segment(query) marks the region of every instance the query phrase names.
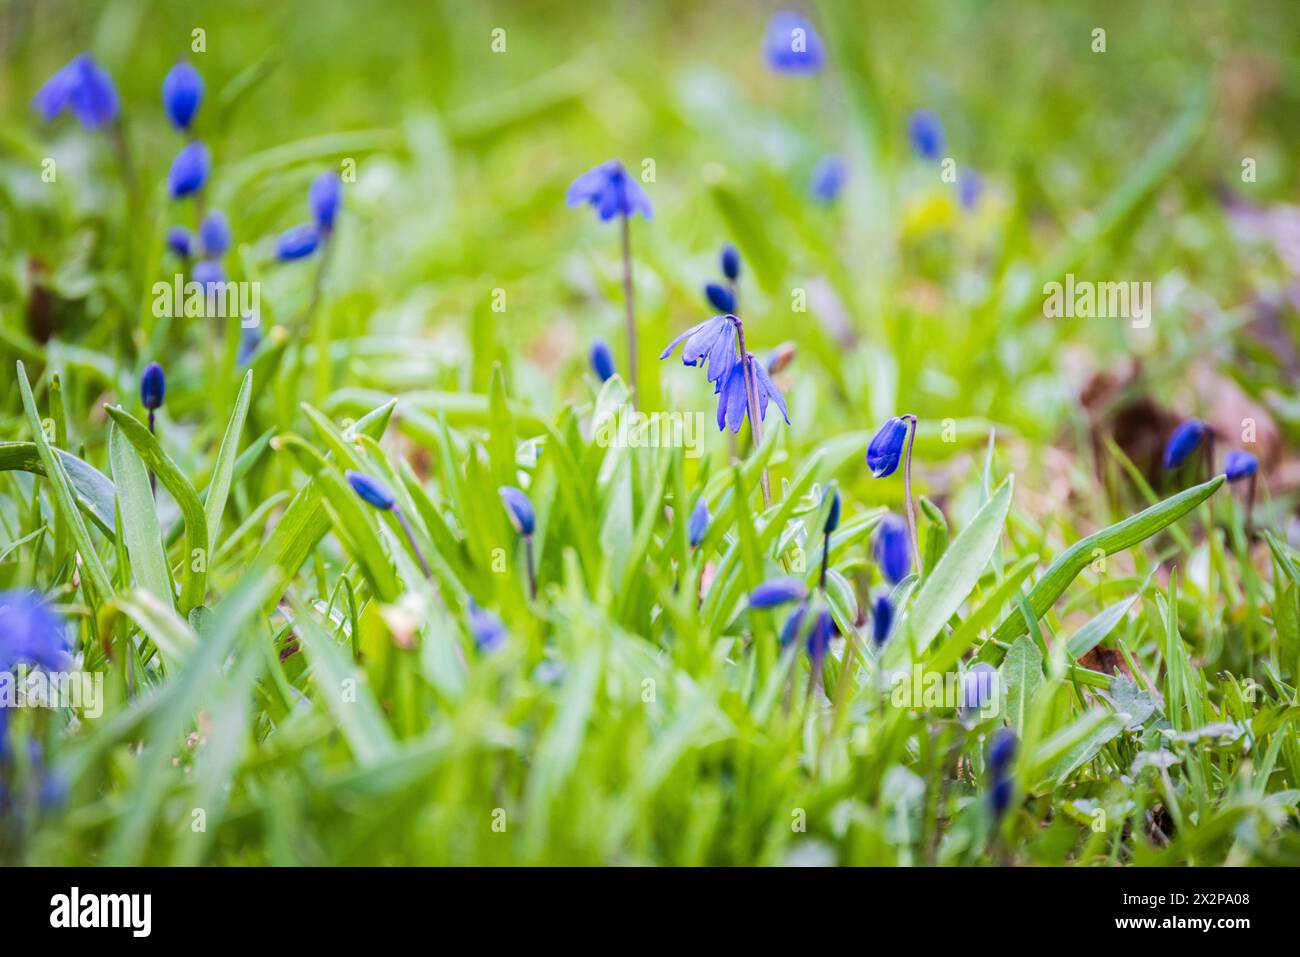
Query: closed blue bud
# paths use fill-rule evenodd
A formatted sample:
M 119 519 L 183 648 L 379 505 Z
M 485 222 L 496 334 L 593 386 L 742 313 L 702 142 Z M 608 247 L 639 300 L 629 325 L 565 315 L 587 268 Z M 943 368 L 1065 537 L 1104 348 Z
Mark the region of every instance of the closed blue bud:
M 796 601 L 801 601 L 808 595 L 804 582 L 795 578 L 779 578 L 765 582 L 753 590 L 749 597 L 749 605 L 753 608 L 770 608 Z
M 174 160 L 168 174 L 168 193 L 173 198 L 180 198 L 201 191 L 206 184 L 210 170 L 211 159 L 209 150 L 202 142 L 194 141 L 183 147 Z
M 327 171 L 318 176 L 312 183 L 309 189 L 309 206 L 313 217 L 323 233 L 331 231 L 335 223 L 341 203 L 341 179 L 335 171 Z
M 616 216 L 630 217 L 639 211 L 646 220 L 652 219 L 652 210 L 648 198 L 635 179 L 627 173 L 620 161 L 610 160 L 582 174 L 573 181 L 566 193 L 566 204 L 572 208 L 588 202 L 596 211 L 601 221 L 608 221 Z
M 477 646 L 481 651 L 490 652 L 495 651 L 503 645 L 507 636 L 506 630 L 502 622 L 492 613 L 481 608 L 471 599 L 469 603 L 468 622 L 471 634 Z
M 225 275 L 221 263 L 215 260 L 202 260 L 194 264 L 191 273 L 191 280 L 202 287 L 205 292 L 210 291 L 210 287 L 225 282 Z
M 891 514 L 887 514 L 882 520 L 877 531 L 874 552 L 875 559 L 885 578 L 895 585 L 901 582 L 908 574 L 911 567 L 911 550 L 906 527 L 902 520 Z
M 1014 792 L 1014 785 L 1012 779 L 1008 777 L 1001 777 L 995 780 L 989 794 L 990 807 L 995 818 L 1000 819 L 1010 807 Z
M 276 256 L 281 261 L 293 261 L 308 257 L 316 251 L 320 238 L 319 230 L 313 222 L 293 227 L 281 235 L 277 242 Z
M 150 362 L 146 367 L 141 377 L 140 388 L 140 394 L 142 405 L 147 409 L 151 411 L 159 409 L 163 403 L 165 392 L 165 376 L 163 368 L 156 362 Z
M 806 603 L 800 603 L 789 615 L 783 625 L 779 638 L 781 647 L 786 648 L 799 637 L 808 607 Z
M 194 239 L 190 231 L 181 226 L 169 228 L 166 238 L 166 244 L 169 250 L 182 259 L 192 258 L 195 252 Z
M 1173 432 L 1166 447 L 1163 458 L 1164 468 L 1175 468 L 1182 464 L 1200 445 L 1207 431 L 1205 423 L 1197 419 L 1190 419 L 1180 424 Z
M 883 646 L 890 634 L 895 616 L 895 611 L 892 601 L 887 593 L 882 592 L 876 598 L 873 604 L 872 620 L 873 630 L 873 639 L 877 647 Z
M 1243 450 L 1232 450 L 1227 455 L 1225 461 L 1225 474 L 1228 481 L 1232 482 L 1247 477 L 1255 475 L 1258 470 L 1259 463 L 1256 456 Z
M 718 312 L 726 314 L 735 313 L 735 298 L 731 290 L 721 284 L 712 282 L 705 285 L 705 294 L 708 301 Z
M 703 539 L 708 529 L 710 521 L 710 515 L 706 500 L 701 496 L 692 512 L 688 522 L 688 541 L 692 548 L 697 547 Z
M 590 353 L 590 362 L 593 369 L 600 380 L 604 382 L 611 378 L 616 372 L 614 357 L 608 345 L 602 339 L 598 339 L 593 342 Z
M 58 615 L 45 604 L 40 593 L 29 589 L 17 589 L 0 593 L 0 672 L 10 672 L 15 664 L 24 662 L 40 666 L 51 671 L 67 670 L 71 662 L 64 623 Z M 5 710 L 4 704 L 0 703 L 0 716 Z M 0 741 L 4 729 L 0 725 Z
M 899 417 L 892 417 L 881 427 L 872 439 L 866 452 L 866 462 L 874 477 L 878 478 L 890 476 L 897 468 L 901 460 L 908 429 L 907 421 Z
M 945 138 L 941 121 L 934 113 L 924 110 L 918 110 L 911 115 L 908 126 L 909 139 L 913 149 L 922 159 L 935 160 L 940 158 L 944 148 Z
M 832 639 L 838 635 L 838 629 L 831 614 L 828 610 L 824 610 L 819 613 L 809 633 L 807 641 L 807 652 L 815 667 L 819 665 L 829 650 Z
M 181 131 L 187 131 L 190 127 L 202 98 L 204 90 L 204 84 L 201 76 L 195 67 L 188 62 L 182 61 L 173 66 L 164 79 L 162 90 L 162 100 L 166 114 L 174 126 Z
M 231 234 L 227 219 L 220 211 L 213 211 L 206 216 L 201 225 L 199 232 L 204 254 L 208 257 L 217 257 L 223 255 L 229 248 L 231 241 Z
M 117 93 L 110 76 L 87 54 L 81 54 L 54 74 L 38 92 L 32 104 L 46 122 L 50 121 L 65 109 L 69 109 L 86 129 L 100 129 L 112 123 L 117 117 L 120 105 Z
M 392 492 L 380 481 L 364 473 L 353 470 L 346 470 L 345 475 L 346 479 L 360 498 L 377 509 L 387 511 L 395 508 L 396 502 Z
M 961 691 L 961 709 L 968 714 L 984 710 L 993 701 L 998 692 L 998 672 L 993 666 L 981 661 L 962 673 L 960 685 Z
M 513 486 L 501 486 L 498 491 L 512 524 L 518 533 L 526 537 L 531 536 L 535 529 L 535 514 L 531 501 L 523 491 Z
M 840 521 L 841 513 L 841 498 L 837 487 L 832 492 L 830 504 L 824 525 L 823 532 L 828 535 L 836 530 Z
M 1009 728 L 1002 728 L 993 734 L 990 743 L 988 753 L 988 766 L 996 777 L 1005 777 L 1017 750 L 1017 738 L 1014 732 Z
M 968 212 L 976 207 L 983 191 L 983 182 L 980 176 L 973 172 L 965 169 L 958 175 L 957 188 L 960 203 Z
M 813 169 L 810 187 L 810 195 L 817 201 L 828 204 L 832 203 L 838 198 L 847 175 L 846 167 L 842 158 L 833 154 L 822 157 Z
M 740 254 L 733 244 L 725 244 L 721 253 L 721 267 L 724 277 L 733 282 L 737 281 L 740 275 L 741 263 Z
M 774 14 L 769 21 L 764 42 L 765 59 L 772 70 L 792 74 L 811 74 L 819 71 L 824 64 L 825 56 L 820 38 L 810 22 L 796 13 L 782 11 Z

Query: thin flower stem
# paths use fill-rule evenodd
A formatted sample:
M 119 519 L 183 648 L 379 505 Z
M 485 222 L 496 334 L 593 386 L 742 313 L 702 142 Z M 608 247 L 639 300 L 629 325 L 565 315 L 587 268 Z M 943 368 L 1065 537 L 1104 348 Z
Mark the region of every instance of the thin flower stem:
M 824 592 L 826 585 L 826 580 L 828 572 L 828 562 L 831 532 L 825 532 L 824 537 L 823 552 L 819 582 L 820 589 Z
M 1245 529 L 1248 540 L 1253 535 L 1253 511 L 1255 503 L 1257 490 L 1257 473 L 1252 473 L 1249 478 L 1247 497 L 1247 512 Z
M 910 470 L 918 418 L 912 414 L 907 414 L 901 417 L 909 423 L 909 432 L 907 449 L 904 464 L 904 488 L 906 512 L 906 516 L 913 548 L 913 562 L 916 573 L 920 575 L 920 557 L 919 542 L 915 512 L 911 489 Z
M 426 559 L 415 538 L 412 527 L 402 510 L 395 506 L 393 511 L 403 529 L 409 543 L 421 566 L 423 572 L 427 580 L 432 581 L 432 574 Z
M 630 237 L 629 217 L 625 212 L 621 217 L 621 228 L 625 314 L 628 348 L 628 380 L 633 408 L 637 407 L 639 397 L 637 385 L 637 339 L 635 319 L 634 291 Z
M 148 412 L 148 426 L 151 434 L 155 434 L 155 411 L 151 408 Z M 156 499 L 156 489 L 157 479 L 156 474 L 151 469 L 150 474 L 150 479 L 151 491 Z
M 139 213 L 139 192 L 133 162 L 120 118 L 108 128 L 107 134 L 116 157 L 127 192 L 129 205 L 133 218 Z
M 759 410 L 756 379 L 753 369 L 754 356 L 746 350 L 743 322 L 738 316 L 732 316 L 733 322 L 736 329 L 745 383 L 748 413 L 753 443 L 753 451 L 756 455 L 762 441 L 762 421 Z M 769 476 L 766 467 L 762 470 L 761 485 L 766 509 L 772 505 Z
M 524 537 L 525 544 L 526 560 L 529 584 L 530 596 L 532 600 L 536 600 L 537 594 L 537 589 L 534 560 L 532 535 Z

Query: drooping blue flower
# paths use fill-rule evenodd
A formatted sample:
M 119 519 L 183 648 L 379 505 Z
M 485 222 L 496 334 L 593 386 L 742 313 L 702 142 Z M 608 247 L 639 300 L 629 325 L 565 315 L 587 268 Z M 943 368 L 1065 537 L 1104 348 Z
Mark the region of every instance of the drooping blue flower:
M 957 180 L 957 188 L 959 200 L 964 209 L 970 211 L 976 207 L 983 192 L 983 182 L 981 177 L 973 171 L 963 169 L 959 174 Z
M 909 118 L 908 129 L 909 139 L 913 149 L 921 158 L 932 161 L 940 158 L 944 148 L 945 138 L 942 123 L 934 113 L 926 110 L 917 110 Z
M 693 548 L 697 547 L 703 539 L 708 529 L 710 521 L 710 515 L 706 499 L 701 497 L 694 508 L 688 520 L 688 544 Z
M 990 807 L 995 818 L 1000 819 L 1008 810 L 1012 802 L 1014 791 L 1014 783 L 1010 777 L 999 777 L 994 782 L 989 794 Z
M 166 244 L 169 250 L 181 259 L 189 259 L 194 255 L 195 249 L 194 239 L 190 231 L 179 226 L 169 228 L 166 238 Z
M 890 476 L 897 468 L 901 460 L 908 429 L 907 421 L 900 417 L 891 417 L 878 431 L 872 439 L 866 452 L 866 462 L 874 477 L 878 478 Z
M 211 287 L 225 282 L 225 275 L 224 270 L 220 262 L 216 260 L 201 260 L 195 263 L 191 271 L 191 280 L 202 287 L 205 292 L 210 291 Z
M 140 388 L 140 394 L 142 405 L 147 409 L 151 411 L 159 409 L 163 403 L 165 392 L 165 377 L 164 370 L 158 362 L 150 362 L 146 367 L 141 377 Z
M 1228 481 L 1232 482 L 1257 474 L 1259 463 L 1257 457 L 1251 453 L 1243 450 L 1232 450 L 1226 455 L 1224 472 Z
M 829 650 L 831 641 L 840 633 L 829 610 L 822 610 L 818 615 L 809 632 L 807 643 L 807 652 L 814 667 L 818 667 Z
M 86 129 L 100 129 L 113 122 L 118 115 L 120 103 L 111 76 L 88 55 L 83 53 L 55 73 L 38 92 L 32 104 L 46 122 L 50 121 L 66 108 L 70 110 Z
M 333 229 L 341 203 L 342 184 L 339 175 L 331 170 L 323 173 L 314 180 L 309 189 L 309 206 L 313 217 L 322 232 L 327 233 Z
M 833 491 L 828 511 L 823 530 L 824 534 L 828 535 L 834 532 L 837 528 L 840 521 L 841 513 L 841 497 L 837 487 Z
M 397 504 L 394 495 L 382 482 L 364 473 L 353 470 L 346 470 L 345 475 L 346 479 L 360 498 L 372 506 L 383 511 L 393 510 Z
M 810 195 L 817 201 L 828 204 L 832 203 L 838 198 L 847 175 L 847 168 L 841 156 L 833 154 L 821 157 L 815 166 L 812 173 L 810 187 Z
M 717 385 L 739 364 L 735 348 L 736 334 L 734 317 L 729 315 L 717 315 L 690 328 L 672 340 L 659 356 L 661 360 L 666 359 L 680 343 L 685 342 L 682 353 L 683 365 L 696 366 L 702 361 L 707 363 L 707 379 Z
M 728 243 L 722 248 L 721 257 L 721 268 L 724 276 L 733 283 L 737 281 L 740 275 L 741 263 L 740 254 L 734 245 Z
M 166 114 L 171 122 L 178 130 L 188 131 L 202 99 L 204 88 L 203 80 L 197 69 L 187 61 L 180 61 L 169 71 L 164 80 L 162 88 L 162 100 Z
M 17 589 L 0 593 L 0 671 L 9 671 L 19 662 L 34 664 L 51 671 L 65 670 L 71 662 L 64 623 L 44 602 L 40 593 L 29 589 Z
M 874 600 L 872 613 L 873 639 L 877 647 L 883 646 L 890 634 L 893 623 L 895 610 L 888 594 L 882 591 Z
M 307 223 L 293 227 L 282 234 L 277 241 L 276 256 L 281 261 L 292 261 L 305 258 L 313 254 L 319 245 L 320 235 L 318 228 L 314 223 Z
M 1163 464 L 1166 469 L 1178 467 L 1199 447 L 1207 431 L 1207 425 L 1199 419 L 1189 419 L 1180 424 L 1173 432 L 1166 447 L 1163 458 Z
M 210 172 L 211 158 L 208 148 L 201 141 L 193 141 L 184 146 L 173 161 L 168 176 L 168 191 L 172 198 L 180 198 L 201 191 L 206 184 Z
M 997 777 L 1005 776 L 1015 755 L 1018 743 L 1016 734 L 1009 728 L 1001 728 L 992 735 L 989 747 L 987 761 L 990 769 Z
M 505 643 L 507 633 L 504 625 L 495 615 L 479 606 L 471 598 L 469 605 L 468 622 L 471 634 L 477 646 L 481 651 L 490 652 L 497 650 Z
M 874 551 L 875 560 L 885 578 L 895 585 L 901 582 L 908 574 L 911 567 L 911 550 L 906 525 L 902 520 L 892 514 L 886 514 L 877 529 Z
M 709 282 L 705 286 L 705 295 L 707 300 L 713 308 L 724 314 L 735 313 L 735 298 L 733 292 L 722 284 Z
M 231 234 L 228 222 L 224 214 L 219 211 L 212 211 L 204 219 L 200 227 L 199 233 L 203 248 L 204 255 L 208 257 L 217 257 L 223 255 L 229 248 L 231 241 Z
M 802 601 L 807 595 L 807 588 L 801 579 L 787 577 L 774 579 L 763 583 L 753 590 L 749 597 L 749 605 L 753 608 L 770 608 L 796 601 Z
M 531 502 L 527 495 L 517 487 L 509 486 L 501 486 L 498 491 L 513 526 L 520 535 L 527 537 L 533 535 L 535 528 L 535 513 Z
M 566 205 L 573 207 L 588 203 L 596 210 L 601 221 L 608 221 L 617 216 L 630 217 L 639 211 L 647 220 L 652 218 L 652 208 L 647 196 L 633 177 L 629 175 L 620 160 L 610 160 L 578 176 L 569 187 L 566 194 Z
M 801 632 L 804 619 L 808 608 L 807 603 L 800 603 L 789 615 L 783 625 L 779 639 L 780 645 L 783 649 L 787 647 L 798 638 Z
M 986 708 L 998 692 L 998 672 L 992 665 L 981 661 L 962 673 L 960 685 L 961 691 L 961 709 L 969 716 Z
M 612 352 L 607 344 L 602 339 L 596 339 L 593 343 L 590 353 L 590 364 L 601 382 L 605 382 L 616 373 L 615 361 Z
M 720 430 L 729 427 L 734 433 L 738 433 L 748 413 L 748 405 L 745 382 L 744 363 L 737 361 L 729 371 L 725 380 L 718 383 L 718 399 L 717 422 Z M 765 421 L 769 401 L 774 401 L 784 417 L 787 424 L 791 424 L 786 404 L 778 389 L 772 381 L 762 363 L 753 360 L 752 365 L 758 397 L 760 421 Z
M 817 72 L 823 67 L 825 60 L 823 47 L 819 36 L 809 21 L 798 14 L 787 11 L 781 11 L 774 14 L 768 23 L 764 44 L 765 57 L 770 68 L 777 72 L 792 74 L 809 74 Z

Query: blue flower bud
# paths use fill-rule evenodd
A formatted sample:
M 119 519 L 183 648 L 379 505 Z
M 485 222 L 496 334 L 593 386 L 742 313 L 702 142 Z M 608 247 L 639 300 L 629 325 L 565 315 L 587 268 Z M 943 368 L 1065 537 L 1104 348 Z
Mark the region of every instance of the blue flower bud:
M 823 532 L 828 535 L 836 530 L 840 521 L 841 513 L 841 499 L 838 488 L 833 488 L 831 495 L 830 505 L 824 525 Z
M 938 160 L 943 152 L 945 139 L 942 123 L 934 113 L 924 110 L 918 110 L 911 115 L 908 126 L 909 139 L 913 149 L 921 158 L 928 160 Z
M 206 216 L 201 225 L 199 232 L 205 256 L 213 258 L 223 255 L 229 248 L 231 241 L 231 233 L 226 217 L 220 211 L 213 211 Z
M 587 203 L 595 209 L 601 222 L 608 221 L 617 216 L 630 217 L 639 211 L 646 220 L 652 218 L 652 209 L 647 196 L 635 179 L 627 173 L 620 161 L 611 160 L 582 174 L 573 181 L 566 194 L 566 204 L 572 208 Z
M 986 662 L 979 662 L 961 674 L 961 709 L 969 715 L 984 709 L 992 702 L 998 691 L 997 683 L 998 675 L 997 670 Z
M 471 634 L 477 646 L 481 651 L 490 652 L 495 651 L 503 645 L 507 636 L 506 630 L 502 622 L 492 613 L 481 608 L 471 598 L 469 605 L 468 622 Z
M 688 540 L 690 545 L 693 549 L 698 546 L 707 532 L 710 521 L 710 515 L 705 497 L 701 497 L 692 512 L 688 522 Z
M 808 607 L 806 603 L 800 603 L 789 615 L 783 625 L 779 638 L 780 646 L 784 649 L 799 637 Z
M 1163 464 L 1166 469 L 1178 467 L 1199 447 L 1207 431 L 1205 423 L 1197 419 L 1189 419 L 1180 424 L 1173 432 L 1166 447 L 1163 458 Z
M 174 160 L 170 169 L 168 179 L 168 191 L 171 198 L 180 198 L 197 192 L 203 189 L 209 176 L 211 160 L 209 149 L 200 141 L 193 141 L 184 146 Z
M 838 635 L 838 629 L 831 614 L 828 610 L 822 610 L 810 630 L 807 642 L 807 652 L 815 667 L 819 665 L 829 650 L 832 639 Z
M 220 262 L 213 260 L 202 260 L 194 264 L 191 273 L 192 281 L 199 284 L 205 292 L 209 290 L 211 286 L 225 282 L 225 274 Z
M 616 373 L 615 361 L 608 345 L 602 339 L 598 339 L 593 342 L 590 353 L 590 364 L 601 382 L 605 382 Z
M 164 79 L 162 90 L 162 99 L 165 111 L 172 124 L 179 130 L 188 131 L 201 101 L 204 90 L 204 83 L 197 69 L 188 62 L 182 61 L 173 66 Z
M 513 486 L 501 486 L 498 491 L 513 526 L 520 535 L 527 537 L 533 535 L 535 528 L 535 514 L 531 501 L 523 491 Z
M 314 219 L 322 232 L 329 232 L 334 226 L 341 203 L 341 179 L 335 171 L 327 171 L 318 176 L 312 183 L 309 189 L 309 206 Z
M 992 788 L 989 793 L 989 799 L 990 807 L 995 818 L 1000 819 L 1010 807 L 1014 793 L 1014 783 L 1009 777 L 1002 777 L 995 780 Z
M 1232 482 L 1257 474 L 1259 463 L 1256 456 L 1243 450 L 1232 450 L 1227 455 L 1225 461 L 1225 474 L 1228 481 Z
M 0 593 L 0 672 L 10 672 L 16 663 L 25 662 L 37 665 L 51 671 L 65 670 L 70 664 L 69 648 L 64 624 L 60 617 L 45 604 L 41 593 L 28 589 L 17 589 Z M 4 725 L 0 721 L 0 745 L 4 736 Z M 0 719 L 5 716 L 6 708 L 0 702 Z
M 872 619 L 873 629 L 873 639 L 877 647 L 883 646 L 890 634 L 894 618 L 895 610 L 888 594 L 883 592 L 876 597 L 874 602 Z
M 378 480 L 366 474 L 353 470 L 346 470 L 345 477 L 359 497 L 372 506 L 383 511 L 394 510 L 396 503 L 395 498 L 390 490 Z
M 804 582 L 795 578 L 779 578 L 765 582 L 753 590 L 749 597 L 750 608 L 770 608 L 796 601 L 801 601 L 808 595 Z
M 725 278 L 732 282 L 737 281 L 740 275 L 741 263 L 740 254 L 735 246 L 728 243 L 722 248 L 721 257 L 721 269 Z
M 156 362 L 150 362 L 146 367 L 141 377 L 140 388 L 140 394 L 142 405 L 150 411 L 156 410 L 162 406 L 165 392 L 165 376 L 163 368 Z
M 871 441 L 866 452 L 866 462 L 874 477 L 878 478 L 890 476 L 897 468 L 901 460 L 908 429 L 908 423 L 901 417 L 892 417 L 880 428 Z
M 774 14 L 769 21 L 764 42 L 765 58 L 770 68 L 777 72 L 792 74 L 809 74 L 818 72 L 824 64 L 824 53 L 820 38 L 810 22 L 798 14 L 782 11 Z
M 177 226 L 169 229 L 166 238 L 166 244 L 169 250 L 178 257 L 184 259 L 192 258 L 194 254 L 194 240 L 192 234 L 186 228 Z
M 718 311 L 725 314 L 731 314 L 735 312 L 735 297 L 729 288 L 717 283 L 707 283 L 704 288 L 707 301 Z
M 120 105 L 117 93 L 111 78 L 88 54 L 81 54 L 54 74 L 38 92 L 32 104 L 47 123 L 65 109 L 69 109 L 86 129 L 100 129 L 112 123 L 117 117 Z
M 1009 728 L 1002 728 L 993 734 L 990 743 L 988 753 L 988 766 L 996 777 L 1005 777 L 1017 750 L 1017 738 L 1014 732 Z
M 293 261 L 308 257 L 317 249 L 320 237 L 319 231 L 315 224 L 309 223 L 293 227 L 278 238 L 276 256 L 281 261 Z
M 833 203 L 841 192 L 847 173 L 843 159 L 837 155 L 828 155 L 821 158 L 815 166 L 811 176 L 810 195 L 817 201 L 828 204 Z
M 958 199 L 965 210 L 970 211 L 975 208 L 983 192 L 983 182 L 980 176 L 970 170 L 965 169 L 959 174 L 957 182 Z
M 892 514 L 886 514 L 882 520 L 877 531 L 874 552 L 875 559 L 885 578 L 893 584 L 899 584 L 908 574 L 911 567 L 911 550 L 906 526 L 902 520 Z

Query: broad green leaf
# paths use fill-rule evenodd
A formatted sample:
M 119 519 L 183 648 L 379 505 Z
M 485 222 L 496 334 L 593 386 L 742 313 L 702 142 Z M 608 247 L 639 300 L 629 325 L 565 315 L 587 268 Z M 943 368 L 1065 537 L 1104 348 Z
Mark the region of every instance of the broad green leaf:
M 112 482 L 98 470 L 74 455 L 58 447 L 51 447 L 67 474 L 76 504 L 101 532 L 110 538 L 115 535 L 113 502 L 116 493 Z M 41 455 L 34 442 L 0 442 L 0 471 L 24 471 L 44 477 L 46 472 Z
M 1077 660 L 1104 640 L 1124 618 L 1140 596 L 1136 594 L 1105 609 L 1080 628 L 1067 642 L 1068 655 L 1073 660 Z
M 1036 645 L 1026 637 L 1022 637 L 1011 645 L 998 669 L 1004 696 L 1007 721 L 1017 734 L 1023 737 L 1030 708 L 1035 694 L 1043 682 L 1043 657 Z
M 109 440 L 110 462 L 122 517 L 122 529 L 133 575 L 140 586 L 171 607 L 174 603 L 170 573 L 162 546 L 161 531 L 148 474 L 143 462 L 118 428 L 110 425 Z
M 207 489 L 205 503 L 205 514 L 208 531 L 209 555 L 214 554 L 217 548 L 219 531 L 238 454 L 239 439 L 250 402 L 253 374 L 251 370 L 245 375 L 220 447 L 212 477 Z

